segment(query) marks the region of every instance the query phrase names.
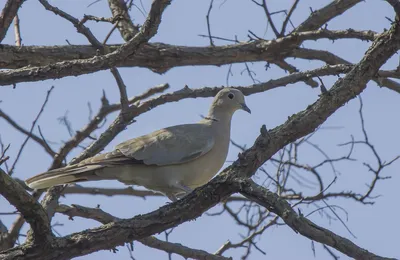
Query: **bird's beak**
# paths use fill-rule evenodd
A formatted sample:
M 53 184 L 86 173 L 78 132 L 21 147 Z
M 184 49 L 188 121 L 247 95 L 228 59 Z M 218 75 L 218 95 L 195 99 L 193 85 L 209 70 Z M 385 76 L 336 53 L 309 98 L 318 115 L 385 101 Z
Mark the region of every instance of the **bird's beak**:
M 245 103 L 242 103 L 241 105 L 241 109 L 251 114 L 251 111 Z

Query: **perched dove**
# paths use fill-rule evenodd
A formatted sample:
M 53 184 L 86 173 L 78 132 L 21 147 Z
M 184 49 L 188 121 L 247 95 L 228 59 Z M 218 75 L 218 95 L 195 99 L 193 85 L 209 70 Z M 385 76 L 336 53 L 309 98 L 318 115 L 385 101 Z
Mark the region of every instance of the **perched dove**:
M 126 141 L 116 146 L 114 150 L 108 153 L 100 154 L 85 160 L 77 164 L 49 171 L 25 180 L 27 184 L 32 189 L 41 189 L 53 186 L 71 183 L 96 180 L 117 180 L 128 185 L 139 185 L 151 190 L 163 193 L 173 202 L 191 192 L 195 188 L 203 185 L 216 175 L 223 165 L 227 156 L 230 140 L 231 119 L 236 110 L 240 109 L 252 113 L 245 103 L 243 94 L 238 90 L 230 88 L 224 88 L 216 95 L 210 108 L 208 116 L 203 119 L 198 123 L 173 126 L 159 130 L 149 134 Z

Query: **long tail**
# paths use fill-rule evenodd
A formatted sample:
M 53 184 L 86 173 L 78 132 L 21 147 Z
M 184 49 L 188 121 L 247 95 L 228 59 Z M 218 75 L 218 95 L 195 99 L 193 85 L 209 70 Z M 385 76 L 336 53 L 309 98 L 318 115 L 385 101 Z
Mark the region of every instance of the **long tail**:
M 84 181 L 98 180 L 107 179 L 103 176 L 101 177 L 96 174 L 97 170 L 104 168 L 104 165 L 83 165 L 81 166 L 69 166 L 62 168 L 57 169 L 42 173 L 30 178 L 25 181 L 28 186 L 33 189 L 41 189 L 48 188 L 54 186 Z

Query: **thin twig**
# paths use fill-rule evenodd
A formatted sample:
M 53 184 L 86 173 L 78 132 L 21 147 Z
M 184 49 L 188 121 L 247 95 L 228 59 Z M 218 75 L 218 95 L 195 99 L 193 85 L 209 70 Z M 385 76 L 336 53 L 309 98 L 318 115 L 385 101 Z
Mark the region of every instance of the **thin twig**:
M 262 0 L 262 6 L 264 10 L 266 16 L 268 20 L 268 22 L 270 25 L 276 37 L 279 38 L 281 36 L 276 27 L 273 21 L 270 13 L 267 6 L 266 0 Z
M 208 34 L 210 42 L 210 43 L 211 46 L 215 46 L 213 40 L 213 39 L 211 35 L 210 17 L 210 15 L 213 5 L 214 0 L 210 0 L 209 8 L 206 16 L 207 26 Z
M 10 169 L 8 173 L 10 175 L 12 175 L 18 161 L 22 153 L 25 146 L 31 137 L 36 124 L 38 121 L 40 117 L 43 112 L 46 105 L 49 99 L 51 93 L 54 88 L 54 86 L 52 86 L 47 92 L 46 97 L 36 117 L 32 123 L 29 133 L 22 144 L 18 152 L 15 160 Z
M 15 40 L 15 44 L 16 46 L 20 46 L 22 45 L 22 41 L 20 31 L 20 26 L 18 14 L 16 14 L 14 18 L 14 26 Z
M 282 25 L 282 29 L 281 30 L 280 35 L 282 38 L 285 34 L 285 30 L 286 32 L 287 25 L 290 20 L 290 18 L 296 8 L 298 3 L 299 3 L 300 0 L 295 0 L 291 8 L 287 14 L 287 15 Z
M 120 94 L 121 108 L 122 115 L 123 114 L 127 112 L 129 107 L 129 103 L 127 93 L 126 86 L 118 70 L 114 67 L 110 69 L 110 70 L 114 77 L 117 83 L 119 90 Z

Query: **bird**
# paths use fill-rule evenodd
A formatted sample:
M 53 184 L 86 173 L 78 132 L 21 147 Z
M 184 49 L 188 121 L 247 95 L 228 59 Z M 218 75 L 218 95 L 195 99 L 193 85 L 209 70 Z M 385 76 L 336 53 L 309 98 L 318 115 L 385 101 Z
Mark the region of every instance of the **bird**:
M 110 152 L 99 154 L 84 160 L 79 163 L 41 173 L 26 180 L 26 184 L 33 189 L 45 189 L 55 186 L 80 182 L 102 180 L 117 180 L 127 185 L 138 185 L 162 194 L 167 197 L 173 202 L 184 197 L 196 188 L 205 184 L 213 178 L 222 167 L 226 160 L 229 148 L 232 116 L 238 110 L 243 110 L 251 114 L 251 110 L 246 104 L 243 93 L 237 89 L 225 87 L 216 94 L 211 105 L 207 116 L 203 118 L 197 123 L 177 125 L 161 129 L 145 135 L 125 141 L 119 144 Z

